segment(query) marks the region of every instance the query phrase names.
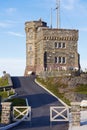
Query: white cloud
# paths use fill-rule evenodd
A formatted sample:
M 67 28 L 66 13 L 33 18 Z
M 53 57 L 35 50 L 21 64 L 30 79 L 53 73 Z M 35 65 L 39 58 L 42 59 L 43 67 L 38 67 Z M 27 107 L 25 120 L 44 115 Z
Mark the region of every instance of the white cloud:
M 24 37 L 26 36 L 20 33 L 9 31 L 11 32 L 6 32 L 10 35 L 20 37 Z
M 25 65 L 26 61 L 25 63 L 25 59 L 14 59 L 9 58 L 5 59 L 0 59 L 0 76 L 2 76 L 2 72 L 5 71 L 13 76 L 23 76 L 24 75 Z
M 6 20 L 7 23 L 12 24 L 24 24 L 24 21 L 20 21 L 22 20 L 18 21 L 8 20 Z
M 86 10 L 86 5 L 83 4 L 85 3 L 83 3 L 79 0 L 61 0 L 61 6 L 63 6 L 63 8 L 69 11 L 70 9 L 72 11 L 73 10 L 75 15 L 75 12 L 77 14 L 78 12 L 81 16 L 81 13 L 86 14 L 87 10 L 86 12 L 87 8 Z
M 5 28 L 6 28 L 10 26 L 8 23 L 0 22 L 0 27 Z
M 10 15 L 16 12 L 16 8 L 8 8 L 7 10 L 6 8 L 6 12 L 9 16 Z
M 6 28 L 11 27 L 15 24 L 17 24 L 12 22 L 13 21 L 4 20 L 6 21 L 1 21 L 0 24 L 1 29 L 2 28 Z
M 77 0 L 68 0 L 64 1 L 66 0 L 62 0 L 63 4 L 62 2 L 64 8 L 68 10 L 70 10 L 74 9 L 75 5 L 75 4 Z

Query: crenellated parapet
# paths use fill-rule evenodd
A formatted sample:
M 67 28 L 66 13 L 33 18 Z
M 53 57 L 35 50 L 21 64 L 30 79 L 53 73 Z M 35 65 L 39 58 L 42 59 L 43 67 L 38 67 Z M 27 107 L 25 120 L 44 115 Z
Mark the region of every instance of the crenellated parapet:
M 78 37 L 73 36 L 69 37 L 69 36 L 64 37 L 52 36 L 44 36 L 43 39 L 46 40 L 52 40 L 65 41 L 78 41 Z

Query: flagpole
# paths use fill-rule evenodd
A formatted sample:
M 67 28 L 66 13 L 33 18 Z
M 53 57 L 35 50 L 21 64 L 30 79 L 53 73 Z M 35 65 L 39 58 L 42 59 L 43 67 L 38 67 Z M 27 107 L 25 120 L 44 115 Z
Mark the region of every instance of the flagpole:
M 60 28 L 60 0 L 56 0 L 56 5 L 57 5 L 56 9 L 57 11 L 56 13 L 57 17 L 56 15 L 57 19 L 57 28 Z

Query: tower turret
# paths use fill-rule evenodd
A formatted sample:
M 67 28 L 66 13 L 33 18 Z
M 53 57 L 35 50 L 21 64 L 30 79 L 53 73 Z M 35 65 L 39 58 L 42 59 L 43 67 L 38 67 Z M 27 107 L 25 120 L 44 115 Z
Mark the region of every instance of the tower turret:
M 36 44 L 37 30 L 39 27 L 46 27 L 47 25 L 47 23 L 42 21 L 41 22 L 41 18 L 39 21 L 34 21 L 26 22 L 25 25 L 26 39 L 26 64 L 25 75 L 28 75 L 33 72 L 35 73 L 36 71 Z

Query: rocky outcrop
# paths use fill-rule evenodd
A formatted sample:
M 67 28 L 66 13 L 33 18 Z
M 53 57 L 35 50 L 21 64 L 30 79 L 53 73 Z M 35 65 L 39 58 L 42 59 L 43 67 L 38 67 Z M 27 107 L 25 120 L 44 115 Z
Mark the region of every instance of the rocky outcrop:
M 61 78 L 61 82 L 67 85 L 68 85 L 69 88 L 74 87 L 76 87 L 78 85 L 85 84 L 83 85 L 87 84 L 87 74 L 82 75 L 73 77 L 65 77 Z
M 69 99 L 70 102 L 76 102 L 74 101 L 81 102 L 83 100 L 87 100 L 87 94 L 83 94 L 71 92 L 67 93 L 65 93 L 64 97 L 65 95 L 65 98 Z
M 63 93 L 65 98 L 69 99 L 71 102 L 76 101 L 81 102 L 79 101 L 86 100 L 87 100 L 87 94 L 81 94 L 74 91 L 73 91 L 77 86 L 82 85 L 87 85 L 87 74 L 81 74 L 83 75 L 72 77 L 64 77 L 59 79 L 61 80 L 57 79 L 56 80 L 62 84 L 62 87 L 59 88 L 60 93 Z

